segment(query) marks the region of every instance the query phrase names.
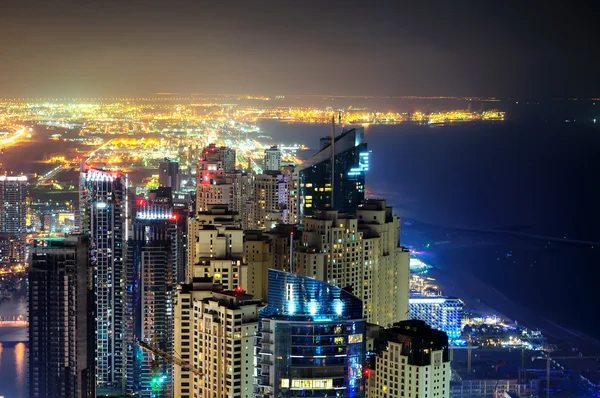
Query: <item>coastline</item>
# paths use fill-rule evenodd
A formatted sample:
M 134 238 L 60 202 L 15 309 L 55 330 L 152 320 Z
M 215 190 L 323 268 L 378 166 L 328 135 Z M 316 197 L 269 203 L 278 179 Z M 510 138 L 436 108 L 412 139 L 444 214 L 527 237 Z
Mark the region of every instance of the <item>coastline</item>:
M 439 259 L 425 258 L 420 258 L 433 268 L 428 269 L 426 276 L 434 278 L 444 296 L 450 296 L 459 298 L 465 303 L 465 307 L 474 312 L 486 315 L 496 315 L 512 323 L 515 322 L 529 329 L 541 331 L 551 344 L 555 344 L 563 351 L 571 351 L 572 347 L 587 355 L 600 354 L 600 341 L 581 332 L 564 327 L 553 321 L 528 308 L 518 304 L 497 289 L 466 270 L 444 264 Z

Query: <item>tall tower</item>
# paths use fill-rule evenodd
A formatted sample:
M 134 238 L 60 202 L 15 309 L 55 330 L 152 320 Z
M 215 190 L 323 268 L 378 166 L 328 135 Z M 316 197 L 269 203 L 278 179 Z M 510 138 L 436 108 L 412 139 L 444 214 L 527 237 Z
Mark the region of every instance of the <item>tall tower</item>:
M 97 299 L 96 362 L 96 380 L 98 393 L 111 392 L 121 393 L 125 390 L 126 370 L 125 313 L 124 315 L 126 274 L 123 262 L 125 233 L 126 187 L 126 177 L 123 173 L 106 171 L 83 167 L 81 172 L 80 209 L 82 231 L 90 235 L 90 260 L 95 269 L 94 278 Z
M 94 372 L 95 344 L 93 275 L 89 260 L 89 239 L 85 236 L 69 236 L 61 241 L 37 241 L 37 246 L 32 249 L 29 273 L 29 345 L 31 352 L 29 356 L 29 382 L 31 398 L 87 398 L 95 397 L 95 376 Z
M 336 210 L 320 210 L 305 218 L 304 229 L 300 237 L 301 243 L 293 252 L 294 272 L 321 280 L 342 288 L 347 288 L 363 301 L 364 315 L 368 321 L 383 326 L 388 326 L 398 321 L 407 319 L 408 311 L 409 279 L 409 252 L 399 244 L 400 234 L 400 219 L 393 215 L 393 210 L 382 200 L 367 200 L 365 204 L 349 213 L 341 213 Z
M 209 205 L 216 204 L 227 204 L 231 211 L 234 207 L 234 188 L 233 183 L 226 178 L 226 173 L 235 171 L 235 150 L 227 147 L 218 147 L 213 144 L 203 149 L 197 170 L 196 201 L 196 206 L 197 212 L 206 211 Z
M 227 205 L 210 205 L 207 211 L 199 213 L 195 218 L 190 219 L 188 223 L 187 268 L 187 281 L 200 277 L 213 277 L 216 283 L 222 283 L 225 289 L 232 290 L 240 285 L 242 279 L 243 233 L 238 213 L 229 211 Z
M 27 211 L 26 198 L 27 176 L 0 176 L 0 232 L 19 235 L 18 234 L 26 233 L 26 213 Z
M 342 212 L 353 210 L 363 203 L 365 198 L 365 173 L 368 169 L 369 155 L 366 142 L 364 142 L 364 129 L 359 127 L 344 130 L 336 138 L 328 137 L 321 139 L 321 150 L 294 170 L 298 173 L 298 192 L 300 200 L 299 207 L 299 221 L 303 225 L 303 217 L 312 215 L 315 209 L 334 209 Z
M 253 381 L 253 343 L 258 324 L 258 312 L 262 302 L 245 293 L 242 289 L 213 291 L 206 297 L 207 292 L 193 290 L 195 284 L 183 285 L 177 299 L 176 324 L 175 345 L 191 364 L 196 368 L 205 370 L 206 374 L 203 378 L 193 374 L 194 380 L 184 381 L 185 372 L 177 370 L 176 379 L 175 397 L 229 397 L 254 398 Z M 194 331 L 192 344 L 185 344 L 190 329 Z M 187 317 L 181 313 L 190 307 Z M 187 305 L 182 305 L 187 298 Z
M 363 368 L 365 356 L 365 339 L 366 321 L 362 316 L 362 302 L 357 297 L 342 289 L 314 279 L 271 269 L 269 273 L 268 305 L 259 311 L 259 327 L 256 343 L 256 360 L 255 389 L 260 397 L 327 396 L 338 396 L 341 390 L 344 397 L 365 398 Z
M 127 330 L 139 340 L 155 346 L 165 352 L 172 353 L 173 345 L 173 298 L 177 282 L 178 262 L 178 233 L 177 216 L 170 203 L 152 202 L 140 199 L 137 204 L 136 212 L 127 244 L 127 261 L 128 277 L 127 300 Z M 163 394 L 172 395 L 172 365 L 137 346 L 131 346 L 131 351 L 128 356 L 128 390 L 137 393 L 141 396 L 154 397 L 159 390 Z M 163 380 L 156 384 L 155 380 Z

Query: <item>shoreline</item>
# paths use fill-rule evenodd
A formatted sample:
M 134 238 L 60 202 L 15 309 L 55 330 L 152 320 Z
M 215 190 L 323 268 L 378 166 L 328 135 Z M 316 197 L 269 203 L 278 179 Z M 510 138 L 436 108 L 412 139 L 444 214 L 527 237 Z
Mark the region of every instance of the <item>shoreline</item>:
M 573 347 L 586 354 L 600 354 L 600 341 L 581 332 L 564 327 L 542 316 L 531 309 L 521 306 L 489 284 L 464 270 L 444 268 L 437 264 L 435 259 L 420 259 L 431 266 L 426 275 L 435 279 L 443 295 L 460 298 L 465 304 L 465 308 L 471 311 L 485 315 L 495 315 L 507 321 L 518 324 L 532 330 L 538 330 L 552 343 L 557 345 L 560 350 L 570 351 Z

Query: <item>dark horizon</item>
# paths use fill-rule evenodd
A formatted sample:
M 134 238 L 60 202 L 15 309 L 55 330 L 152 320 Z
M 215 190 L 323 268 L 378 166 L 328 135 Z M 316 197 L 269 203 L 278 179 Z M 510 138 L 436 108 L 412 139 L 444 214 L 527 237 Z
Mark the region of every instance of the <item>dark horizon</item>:
M 545 3 L 537 5 L 512 1 L 500 3 L 438 2 L 413 2 L 409 3 L 341 1 L 290 3 L 267 1 L 255 3 L 237 1 L 211 2 L 174 1 L 80 2 L 69 0 L 51 3 L 30 0 L 5 2 L 0 18 L 0 51 L 1 55 L 0 97 L 72 97 L 141 95 L 158 92 L 220 92 L 316 94 L 325 92 L 341 95 L 388 96 L 481 96 L 535 98 L 572 97 L 600 97 L 600 80 L 595 69 L 598 57 L 593 44 L 600 30 L 595 21 L 600 5 L 577 1 L 564 5 Z

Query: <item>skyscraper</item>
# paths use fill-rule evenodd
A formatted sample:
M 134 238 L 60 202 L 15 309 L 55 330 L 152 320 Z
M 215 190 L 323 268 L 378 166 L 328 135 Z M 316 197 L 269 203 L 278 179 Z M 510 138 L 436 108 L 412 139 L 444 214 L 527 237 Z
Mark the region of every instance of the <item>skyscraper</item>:
M 125 196 L 127 183 L 126 176 L 118 172 L 112 172 L 83 167 L 81 173 L 80 200 L 81 230 L 90 235 L 90 259 L 95 271 L 94 279 L 96 288 L 97 317 L 96 344 L 96 380 L 99 393 L 108 392 L 124 392 L 126 385 L 126 349 L 125 342 L 126 336 L 124 307 L 125 309 L 125 294 L 126 276 L 123 259 L 124 255 L 123 249 L 126 230 L 124 223 L 127 201 Z
M 265 150 L 265 158 L 264 162 L 265 164 L 264 171 L 279 171 L 281 166 L 281 152 L 277 146 L 273 146 Z
M 235 150 L 227 147 L 216 147 L 215 144 L 211 144 L 203 150 L 197 170 L 197 185 L 196 206 L 197 212 L 206 211 L 209 205 L 216 204 L 227 204 L 231 211 L 234 207 L 234 189 L 233 182 L 226 178 L 226 173 L 235 171 Z
M 170 203 L 156 203 L 140 199 L 127 243 L 127 261 L 128 277 L 127 300 L 127 331 L 129 336 L 133 335 L 138 340 L 143 341 L 167 353 L 173 353 L 173 298 L 177 282 L 178 262 L 179 253 L 177 218 Z M 163 394 L 172 394 L 172 365 L 137 346 L 129 346 L 128 365 L 128 390 L 143 396 L 153 397 L 159 391 Z M 159 385 L 152 382 L 159 376 L 163 382 Z
M 348 397 L 364 397 L 363 365 L 365 358 L 365 334 L 366 322 L 362 315 L 362 303 L 357 297 L 340 288 L 311 278 L 269 269 L 268 305 L 259 311 L 259 330 L 257 335 L 255 388 L 259 397 L 341 396 Z
M 179 191 L 179 163 L 166 158 L 159 163 L 159 185 L 162 187 L 168 187 L 172 188 L 172 191 Z
M 225 289 L 232 290 L 239 285 L 242 278 L 241 274 L 242 270 L 241 263 L 243 256 L 243 232 L 238 214 L 229 210 L 227 205 L 209 205 L 207 211 L 201 212 L 194 218 L 190 219 L 188 225 L 188 240 L 187 251 L 188 255 L 187 270 L 187 281 L 200 277 L 212 277 L 217 282 L 222 283 Z
M 260 301 L 245 293 L 242 289 L 214 291 L 210 292 L 194 291 L 194 284 L 190 285 L 183 285 L 177 298 L 177 308 L 186 301 L 187 305 L 180 310 L 187 311 L 187 316 L 177 310 L 176 324 L 176 329 L 175 342 L 182 355 L 190 356 L 186 359 L 194 368 L 204 371 L 202 377 L 193 373 L 194 381 L 183 377 L 187 372 L 177 373 L 175 397 L 225 397 L 248 398 L 254 397 L 253 382 L 253 343 L 258 323 L 258 311 L 261 307 Z M 191 327 L 194 339 L 189 344 L 186 337 Z M 204 289 L 211 287 L 207 284 Z
M 174 351 L 180 356 L 181 360 L 190 363 L 192 360 L 192 350 L 195 350 L 194 343 L 198 339 L 196 329 L 193 323 L 195 307 L 194 309 L 194 303 L 202 300 L 211 297 L 213 291 L 219 291 L 223 290 L 222 284 L 213 283 L 212 278 L 195 278 L 188 283 L 179 285 L 177 293 L 174 299 Z M 189 369 L 184 369 L 178 365 L 174 369 L 174 398 L 190 398 L 194 397 L 194 385 L 201 382 L 201 376 L 196 374 Z
M 299 183 L 298 189 L 299 195 L 299 218 L 301 222 L 305 216 L 312 215 L 315 209 L 321 209 L 332 208 L 339 211 L 348 211 L 356 208 L 364 202 L 365 177 L 364 172 L 368 170 L 369 160 L 369 154 L 366 142 L 364 142 L 364 131 L 362 127 L 344 129 L 334 140 L 335 159 L 332 173 L 332 161 L 331 138 L 324 138 L 321 143 L 321 150 L 312 157 L 302 164 L 296 167 Z M 332 182 L 332 174 L 335 176 Z
M 365 204 L 350 213 L 340 213 L 336 210 L 318 210 L 311 216 L 305 218 L 304 229 L 300 237 L 300 245 L 293 250 L 293 272 L 312 277 L 343 288 L 347 288 L 363 301 L 365 317 L 371 322 L 384 326 L 388 326 L 400 320 L 407 319 L 408 313 L 409 278 L 409 251 L 399 245 L 400 231 L 400 221 L 398 217 L 393 216 L 393 210 L 382 200 L 368 200 Z
M 95 355 L 94 298 L 93 271 L 89 259 L 89 239 L 85 236 L 68 236 L 65 240 L 37 241 L 37 246 L 32 249 L 29 273 L 29 382 L 30 398 L 87 398 L 95 397 L 95 380 L 94 367 Z
M 367 398 L 403 397 L 408 398 L 424 398 L 431 397 L 448 398 L 450 394 L 450 385 L 451 373 L 448 346 L 448 339 L 445 333 L 431 328 L 425 322 L 418 320 L 412 320 L 396 323 L 392 328 L 380 330 L 378 335 L 375 339 L 375 355 L 370 357 L 369 363 L 367 389 Z
M 255 208 L 253 213 L 254 217 L 250 228 L 256 229 L 269 230 L 277 224 L 283 222 L 284 210 L 287 205 L 287 184 L 281 171 L 267 171 L 262 174 L 256 175 L 254 181 L 254 196 L 253 201 Z
M 26 215 L 27 211 L 26 198 L 27 176 L 6 176 L 4 175 L 0 177 L 0 232 L 14 234 L 19 234 L 26 233 Z

